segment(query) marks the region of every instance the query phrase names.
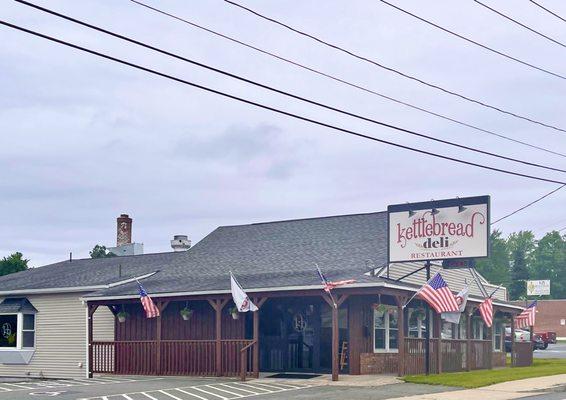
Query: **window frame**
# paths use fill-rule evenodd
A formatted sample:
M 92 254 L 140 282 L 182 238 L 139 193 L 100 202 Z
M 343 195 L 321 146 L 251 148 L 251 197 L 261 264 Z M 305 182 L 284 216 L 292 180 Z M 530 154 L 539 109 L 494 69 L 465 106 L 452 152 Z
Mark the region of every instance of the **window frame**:
M 16 325 L 17 323 L 16 332 L 16 346 L 12 347 L 0 347 L 0 351 L 8 351 L 31 350 L 35 350 L 36 346 L 36 314 L 28 312 L 27 313 L 21 312 L 16 313 L 0 313 L 0 316 L 16 316 Z M 34 332 L 34 340 L 33 347 L 23 347 L 23 332 Z M 24 315 L 32 315 L 34 319 L 34 330 L 27 329 L 23 330 L 24 319 Z
M 373 324 L 372 328 L 373 350 L 374 353 L 398 353 L 399 349 L 399 330 L 403 328 L 399 326 L 399 315 L 397 315 L 397 328 L 390 328 L 390 310 L 398 311 L 396 306 L 387 305 L 383 305 L 386 309 L 384 312 L 384 328 L 376 328 L 375 326 L 377 309 L 373 308 Z M 383 329 L 385 334 L 384 337 L 384 348 L 376 348 L 376 338 L 375 331 L 378 329 Z M 391 329 L 397 331 L 397 348 L 390 348 L 390 333 Z
M 503 352 L 505 345 L 504 346 L 505 334 L 505 327 L 503 321 L 499 320 L 494 320 L 493 327 L 493 351 L 498 353 Z M 499 335 L 497 330 L 498 326 L 500 328 L 499 331 Z M 499 348 L 497 348 L 496 344 L 499 344 Z M 499 340 L 497 340 L 498 335 L 499 336 Z

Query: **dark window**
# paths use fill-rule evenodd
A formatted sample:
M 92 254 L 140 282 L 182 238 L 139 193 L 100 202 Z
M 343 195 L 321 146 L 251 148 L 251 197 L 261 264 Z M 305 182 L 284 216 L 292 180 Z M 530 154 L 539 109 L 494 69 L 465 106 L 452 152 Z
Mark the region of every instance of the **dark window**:
M 17 323 L 17 315 L 0 315 L 0 348 L 8 348 L 13 347 L 14 349 L 17 345 L 17 332 L 18 328 Z
M 35 314 L 24 314 L 23 317 L 22 341 L 22 347 L 27 348 L 35 347 Z

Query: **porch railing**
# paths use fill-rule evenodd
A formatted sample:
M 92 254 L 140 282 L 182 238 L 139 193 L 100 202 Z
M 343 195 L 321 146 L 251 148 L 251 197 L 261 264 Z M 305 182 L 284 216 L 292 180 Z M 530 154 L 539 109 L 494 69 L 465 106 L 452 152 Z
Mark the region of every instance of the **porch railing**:
M 438 362 L 442 362 L 442 372 L 452 372 L 465 371 L 467 367 L 467 340 L 442 339 L 441 344 L 441 353 L 439 358 L 438 349 L 438 339 L 432 338 L 430 344 L 430 373 L 438 373 Z M 419 338 L 405 338 L 405 358 L 399 362 L 404 362 L 404 373 L 408 375 L 413 374 L 421 374 L 425 373 L 425 339 Z M 490 367 L 491 347 L 491 340 L 471 340 L 471 369 L 486 369 Z
M 205 376 L 216 375 L 216 342 L 212 340 L 163 340 L 161 341 L 103 341 L 92 342 L 92 371 L 96 373 L 149 375 L 184 375 Z M 222 368 L 221 375 L 234 376 L 240 375 L 242 368 L 241 350 L 253 342 L 249 340 L 221 340 Z M 245 374 L 249 376 L 252 372 L 253 346 L 246 350 Z

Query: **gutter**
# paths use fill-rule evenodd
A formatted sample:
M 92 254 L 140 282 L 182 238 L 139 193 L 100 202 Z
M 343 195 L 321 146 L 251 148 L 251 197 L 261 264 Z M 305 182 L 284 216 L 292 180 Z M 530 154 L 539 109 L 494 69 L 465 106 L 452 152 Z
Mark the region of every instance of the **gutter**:
M 92 291 L 107 289 L 111 288 L 138 280 L 147 278 L 157 273 L 158 272 L 152 272 L 147 274 L 146 274 L 132 278 L 130 278 L 120 281 L 114 282 L 109 284 L 89 286 L 66 287 L 52 288 L 30 289 L 26 289 L 6 291 L 0 291 L 0 296 L 14 295 L 25 294 L 44 294 L 67 293 L 77 292 Z

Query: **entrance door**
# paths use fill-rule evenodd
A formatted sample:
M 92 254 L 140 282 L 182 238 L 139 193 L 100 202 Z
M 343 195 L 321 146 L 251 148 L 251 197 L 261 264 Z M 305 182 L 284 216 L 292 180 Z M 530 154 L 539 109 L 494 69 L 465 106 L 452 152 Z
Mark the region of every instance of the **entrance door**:
M 269 301 L 262 307 L 260 321 L 260 341 L 261 347 L 260 356 L 261 362 L 260 369 L 267 371 L 319 372 L 320 368 L 320 310 L 322 305 L 319 298 L 304 298 L 299 300 L 281 299 L 274 299 Z

